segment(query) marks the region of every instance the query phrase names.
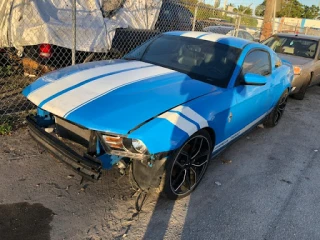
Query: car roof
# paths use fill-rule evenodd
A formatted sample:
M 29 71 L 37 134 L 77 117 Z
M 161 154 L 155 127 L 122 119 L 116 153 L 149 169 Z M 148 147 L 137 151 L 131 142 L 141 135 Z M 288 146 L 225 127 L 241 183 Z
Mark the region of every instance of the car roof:
M 231 26 L 210 26 L 206 28 L 218 28 L 216 29 L 220 28 L 225 29 L 232 30 L 235 28 Z
M 320 39 L 320 37 L 319 36 L 307 35 L 300 34 L 286 33 L 276 33 L 278 34 L 274 34 L 274 36 L 287 37 L 293 37 L 301 39 L 314 40 L 319 41 Z
M 207 31 L 213 32 L 215 33 L 226 34 L 233 30 L 234 30 L 234 28 L 229 26 L 228 27 L 226 26 L 210 26 L 205 28 L 202 30 Z
M 177 36 L 193 38 L 210 41 L 213 42 L 217 42 L 234 47 L 242 49 L 245 46 L 251 42 L 247 40 L 230 36 L 225 35 L 216 33 L 207 32 L 187 31 L 174 31 L 170 32 L 167 32 L 163 34 L 169 35 L 173 35 Z

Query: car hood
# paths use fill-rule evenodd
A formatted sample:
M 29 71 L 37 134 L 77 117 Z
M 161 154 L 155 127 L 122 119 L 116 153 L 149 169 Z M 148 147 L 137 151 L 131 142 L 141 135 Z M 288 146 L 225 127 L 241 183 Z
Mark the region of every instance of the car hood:
M 289 62 L 293 65 L 300 65 L 300 66 L 304 65 L 313 61 L 313 59 L 306 58 L 297 56 L 282 54 L 278 54 L 278 55 L 280 58 Z
M 78 65 L 62 69 L 48 74 L 42 77 L 24 89 L 23 94 L 32 102 L 40 108 L 58 116 L 87 128 L 100 131 L 122 134 L 126 134 L 131 130 L 152 118 L 172 108 L 211 92 L 222 90 L 214 86 L 191 78 L 187 75 L 170 69 L 138 61 L 112 60 Z

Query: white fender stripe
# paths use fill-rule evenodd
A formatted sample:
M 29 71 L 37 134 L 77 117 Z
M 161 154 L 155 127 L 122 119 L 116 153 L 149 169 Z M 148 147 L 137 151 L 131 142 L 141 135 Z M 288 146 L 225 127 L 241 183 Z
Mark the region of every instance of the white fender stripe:
M 101 78 L 91 82 L 85 84 L 79 87 L 73 89 L 49 101 L 42 106 L 43 109 L 57 115 L 61 117 L 65 117 L 75 110 L 88 103 L 116 89 L 135 82 L 141 81 L 144 79 L 175 72 L 174 70 L 169 69 L 157 66 L 151 67 L 133 70 L 119 73 Z
M 29 94 L 28 99 L 37 105 L 44 100 L 65 89 L 85 81 L 90 78 L 94 77 L 110 72 L 114 72 L 127 69 L 127 68 L 142 67 L 152 65 L 147 63 L 141 62 L 124 62 L 126 63 L 113 64 L 99 67 L 85 70 L 79 72 L 62 78 L 54 81 L 34 91 Z
M 192 123 L 177 113 L 175 112 L 166 112 L 161 115 L 157 117 L 160 118 L 165 119 L 167 120 L 180 129 L 185 132 L 190 136 L 198 130 L 196 125 Z
M 183 114 L 187 117 L 194 121 L 200 125 L 200 129 L 204 128 L 208 126 L 208 124 L 207 120 L 200 115 L 189 107 L 179 106 L 171 110 L 173 111 L 177 111 Z

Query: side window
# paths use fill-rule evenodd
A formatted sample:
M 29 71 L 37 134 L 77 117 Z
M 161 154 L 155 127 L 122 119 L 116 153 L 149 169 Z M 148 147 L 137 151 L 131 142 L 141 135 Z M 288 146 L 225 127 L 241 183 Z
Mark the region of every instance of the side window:
M 271 62 L 269 53 L 264 51 L 259 50 L 255 50 L 251 52 L 246 56 L 242 66 L 242 70 L 237 80 L 237 84 L 235 85 L 239 85 L 243 79 L 243 76 L 247 73 L 251 73 L 258 74 L 264 76 L 271 74 Z
M 268 52 L 263 51 L 259 50 L 255 50 L 255 51 L 250 52 L 246 57 L 243 64 L 242 71 L 242 75 L 244 75 L 247 73 L 253 73 L 258 74 L 264 76 L 271 74 L 271 65 L 270 56 Z
M 225 35 L 231 36 L 235 36 L 235 32 L 236 31 L 232 30 L 230 31 Z
M 245 37 L 245 39 L 252 41 L 255 39 L 249 34 L 250 33 L 244 32 L 243 33 Z
M 238 36 L 237 37 L 244 39 L 245 39 L 245 36 L 244 36 L 242 31 L 238 31 Z

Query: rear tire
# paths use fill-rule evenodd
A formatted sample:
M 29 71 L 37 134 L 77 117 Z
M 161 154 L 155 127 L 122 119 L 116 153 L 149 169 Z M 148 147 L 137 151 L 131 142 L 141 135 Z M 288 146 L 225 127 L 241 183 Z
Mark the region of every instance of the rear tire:
M 288 95 L 288 90 L 286 89 L 281 96 L 277 104 L 272 111 L 267 117 L 263 125 L 268 128 L 275 127 L 279 122 L 282 117 L 283 114 L 287 103 Z
M 180 148 L 176 150 L 174 154 L 169 157 L 166 163 L 165 171 L 160 188 L 162 195 L 167 198 L 174 200 L 183 198 L 187 196 L 195 189 L 202 179 L 204 175 L 210 160 L 212 149 L 212 142 L 211 138 L 209 134 L 206 130 L 201 130 L 191 136 Z

